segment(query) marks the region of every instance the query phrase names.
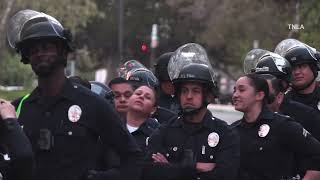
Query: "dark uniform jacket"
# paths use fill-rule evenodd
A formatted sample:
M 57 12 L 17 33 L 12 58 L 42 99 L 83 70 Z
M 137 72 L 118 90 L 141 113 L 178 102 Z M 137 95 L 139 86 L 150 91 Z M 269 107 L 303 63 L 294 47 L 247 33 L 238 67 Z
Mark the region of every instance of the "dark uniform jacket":
M 178 114 L 170 110 L 160 106 L 158 106 L 156 111 L 153 115 L 152 118 L 158 119 L 156 120 L 161 124 L 165 123 L 169 121 L 177 118 L 178 116 Z
M 3 180 L 31 180 L 32 171 L 33 165 L 33 156 L 32 149 L 30 143 L 28 139 L 23 132 L 16 119 L 8 119 L 2 120 L 0 117 L 1 144 L 2 150 L 1 154 L 0 167 L 1 176 L 3 177 Z M 9 153 L 6 155 L 4 154 Z
M 312 93 L 308 94 L 301 94 L 293 90 L 290 90 L 287 94 L 286 92 L 286 97 L 288 97 L 288 98 L 306 105 L 311 107 L 319 111 L 320 105 L 320 87 L 316 87 L 316 88 Z
M 147 157 L 151 162 L 151 154 L 159 152 L 166 156 L 170 164 L 156 163 L 149 163 L 143 171 L 145 179 L 194 179 L 227 180 L 231 180 L 235 179 L 239 165 L 239 141 L 238 137 L 225 122 L 224 122 L 214 117 L 208 110 L 201 123 L 192 124 L 184 122 L 182 116 L 167 124 L 160 126 L 160 128 L 153 133 L 149 140 Z M 203 173 L 197 173 L 195 166 L 196 162 L 211 163 L 216 163 L 216 167 L 211 171 Z
M 160 125 L 156 120 L 152 118 L 148 118 L 137 130 L 131 133 L 135 139 L 137 143 L 144 153 L 145 155 L 148 142 L 149 138 L 151 135 Z
M 124 179 L 138 178 L 139 167 L 134 165 L 141 157 L 141 152 L 133 138 L 124 128 L 121 124 L 120 119 L 116 112 L 110 107 L 111 105 L 105 100 L 96 95 L 89 90 L 80 86 L 74 85 L 67 79 L 63 88 L 57 97 L 44 97 L 40 95 L 37 88 L 30 94 L 29 98 L 24 101 L 19 118 L 19 121 L 30 140 L 35 154 L 36 168 L 34 180 L 79 180 L 91 169 L 95 169 L 96 164 L 97 150 L 100 147 L 98 141 L 100 141 L 107 146 L 111 146 L 120 154 L 121 160 L 121 171 Z
M 316 110 L 313 108 L 304 104 L 292 100 L 285 97 L 280 107 L 280 111 L 279 113 L 290 116 L 292 119 L 299 123 L 314 137 L 319 141 L 320 141 L 320 111 Z
M 314 138 L 299 124 L 293 121 L 287 116 L 280 115 L 276 113 L 272 113 L 268 108 L 263 108 L 263 109 L 259 116 L 257 121 L 253 123 L 246 123 L 243 119 L 232 124 L 240 134 L 241 148 L 241 157 L 239 180 L 276 180 L 291 179 L 295 174 L 295 154 L 298 154 L 306 160 L 306 167 L 310 170 L 319 170 L 320 158 L 320 143 Z

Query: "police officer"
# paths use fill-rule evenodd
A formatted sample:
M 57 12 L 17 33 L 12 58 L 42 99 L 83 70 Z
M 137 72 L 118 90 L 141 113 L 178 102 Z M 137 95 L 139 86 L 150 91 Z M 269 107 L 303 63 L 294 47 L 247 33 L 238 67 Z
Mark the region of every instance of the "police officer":
M 145 154 L 146 148 L 148 144 L 148 139 L 154 130 L 158 128 L 160 124 L 154 118 L 150 118 L 157 109 L 156 90 L 149 86 L 143 85 L 135 90 L 133 94 L 129 99 L 129 108 L 126 119 L 126 126 L 130 133 L 132 134 L 140 148 L 142 149 Z
M 317 139 L 320 140 L 320 112 L 306 105 L 292 100 L 284 96 L 285 93 L 289 87 L 289 83 L 291 82 L 291 67 L 288 61 L 279 55 L 271 52 L 269 52 L 260 58 L 256 64 L 255 73 L 260 74 L 268 74 L 266 75 L 261 77 L 268 81 L 269 85 L 269 89 L 270 101 L 269 105 L 268 105 L 273 112 L 278 112 L 285 115 L 289 116 L 299 123 L 307 130 Z M 270 75 L 274 76 L 267 76 Z
M 226 179 L 230 180 L 235 179 L 239 165 L 239 141 L 238 137 L 230 128 L 226 123 L 214 117 L 207 108 L 208 104 L 213 101 L 217 88 L 216 82 L 205 51 L 199 44 L 189 43 L 179 48 L 175 53 L 175 57 L 180 58 L 173 60 L 171 69 L 175 70 L 170 77 L 173 81 L 175 91 L 182 109 L 182 116 L 175 119 L 156 130 L 149 140 L 148 150 L 149 149 L 148 158 L 153 162 L 146 166 L 144 173 L 144 178 L 167 179 Z
M 0 140 L 1 148 L 6 152 L 1 152 L 0 169 L 0 175 L 1 179 L 8 180 L 20 180 L 22 179 L 31 180 L 32 171 L 33 163 L 33 156 L 32 149 L 30 143 L 28 139 L 23 132 L 17 121 L 15 109 L 13 105 L 9 102 L 3 99 L 0 99 L 0 122 L 1 142 Z
M 30 10 L 21 10 L 11 18 L 11 25 L 20 27 L 9 27 L 10 32 L 8 37 L 10 44 L 22 55 L 22 61 L 26 64 L 30 64 L 38 79 L 38 87 L 34 89 L 28 98 L 24 100 L 20 114 L 19 121 L 24 128 L 26 134 L 30 140 L 35 154 L 35 173 L 33 179 L 36 180 L 44 179 L 51 180 L 66 179 L 71 180 L 78 180 L 86 177 L 87 171 L 96 167 L 96 158 L 99 141 L 106 145 L 111 146 L 120 154 L 122 179 L 132 179 L 139 177 L 139 169 L 134 162 L 139 162 L 140 150 L 132 137 L 123 127 L 120 122 L 119 117 L 106 101 L 93 93 L 88 89 L 82 86 L 73 85 L 65 76 L 64 71 L 68 54 L 71 50 L 71 35 L 57 20 L 46 14 Z M 16 106 L 20 101 L 19 99 L 14 102 Z M 15 33 L 11 37 L 10 33 Z
M 314 138 L 299 124 L 291 120 L 288 116 L 272 113 L 266 106 L 269 101 L 269 88 L 267 82 L 257 74 L 248 74 L 239 78 L 236 83 L 233 98 L 235 109 L 244 113 L 244 115 L 242 119 L 232 124 L 240 134 L 241 144 L 241 155 L 239 176 L 238 180 L 275 180 L 292 179 L 295 175 L 295 158 L 297 155 L 304 159 L 307 172 L 303 179 L 319 178 L 320 150 L 320 143 Z
M 152 113 L 156 110 L 157 106 L 156 97 L 156 92 L 154 88 L 150 86 L 142 85 L 133 92 L 133 93 L 128 100 L 128 109 L 124 121 L 124 125 L 134 138 L 136 142 L 145 154 L 146 147 L 148 144 L 148 139 L 154 130 L 159 127 L 159 123 L 153 118 L 150 118 Z M 106 170 L 110 171 L 114 171 L 115 168 L 119 166 L 120 162 L 119 158 L 116 152 L 111 148 L 102 145 L 102 151 L 98 154 L 102 155 L 98 159 L 100 164 L 98 168 L 90 173 L 90 180 L 107 179 Z
M 286 96 L 291 99 L 302 103 L 312 107 L 313 108 L 319 110 L 320 104 L 320 88 L 316 84 L 316 79 L 318 75 L 319 67 L 319 60 L 316 55 L 316 50 L 299 41 L 292 39 L 287 39 L 280 42 L 276 47 L 275 52 L 279 54 L 285 58 L 289 61 L 292 67 L 292 90 L 287 93 Z
M 174 96 L 174 88 L 169 76 L 168 73 L 167 67 L 170 59 L 173 54 L 173 52 L 163 53 L 156 61 L 155 68 L 155 76 L 158 78 L 159 82 L 159 86 L 158 105 L 161 107 L 168 109 L 177 113 L 179 112 L 179 106 L 177 101 L 175 97 Z
M 134 90 L 133 86 L 124 78 L 120 77 L 117 77 L 113 79 L 108 84 L 112 91 L 114 95 L 114 106 L 116 110 L 124 121 L 125 117 L 126 119 L 126 114 L 128 110 L 128 101 L 132 94 Z
M 137 88 L 141 86 L 142 85 L 146 85 L 152 87 L 158 91 L 159 87 L 159 85 L 158 80 L 150 70 L 143 68 L 137 68 L 139 69 L 134 69 L 128 72 L 127 76 L 128 80 L 133 86 L 135 88 Z M 158 122 L 162 124 L 170 120 L 171 119 L 175 119 L 177 116 L 178 115 L 174 112 L 170 110 L 160 106 L 157 106 L 157 108 L 156 112 L 153 113 L 152 117 L 156 119 L 157 119 Z M 157 98 L 158 100 L 158 96 L 156 96 Z

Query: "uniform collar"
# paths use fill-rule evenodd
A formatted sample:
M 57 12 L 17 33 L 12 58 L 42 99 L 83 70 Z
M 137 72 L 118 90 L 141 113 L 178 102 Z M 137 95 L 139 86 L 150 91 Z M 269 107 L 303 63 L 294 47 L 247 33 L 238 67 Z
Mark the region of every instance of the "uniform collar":
M 155 119 L 148 118 L 145 122 L 141 124 L 139 128 L 135 131 L 134 130 L 133 134 L 136 132 L 141 132 L 147 136 L 150 136 L 154 129 L 152 126 L 152 124 L 155 122 L 151 122 Z
M 247 123 L 244 118 L 244 116 L 241 120 L 241 123 L 238 125 L 243 126 L 250 126 L 250 127 L 260 123 L 261 121 L 265 120 L 269 120 L 274 118 L 274 113 L 265 105 L 263 105 L 262 110 L 257 118 L 257 121 L 256 121 L 252 123 Z
M 64 84 L 60 93 L 58 93 L 57 97 L 61 97 L 67 99 L 74 99 L 74 89 L 79 87 L 77 85 L 73 85 L 70 81 L 71 80 L 66 79 L 66 80 Z M 40 100 L 42 96 L 41 96 L 39 87 L 37 87 L 31 92 L 30 96 L 26 99 L 26 102 L 31 102 L 35 101 Z
M 207 110 L 205 115 L 200 123 L 202 127 L 205 127 L 211 129 L 209 128 L 213 126 L 210 126 L 210 122 L 215 119 L 212 115 L 210 111 L 208 110 Z M 179 116 L 176 121 L 175 121 L 170 125 L 173 127 L 182 127 L 186 124 L 185 123 L 182 116 Z

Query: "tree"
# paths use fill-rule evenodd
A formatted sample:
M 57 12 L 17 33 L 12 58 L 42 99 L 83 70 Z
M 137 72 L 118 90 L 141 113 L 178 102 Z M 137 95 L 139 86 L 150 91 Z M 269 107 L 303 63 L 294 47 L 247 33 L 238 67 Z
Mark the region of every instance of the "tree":
M 305 1 L 301 2 L 301 8 L 300 12 L 301 18 L 301 25 L 305 26 L 304 27 L 303 29 L 300 29 L 299 34 L 299 38 L 303 41 L 318 49 L 319 52 L 320 46 L 320 35 L 319 37 L 320 31 L 319 27 L 320 17 L 319 11 L 320 7 L 320 2 L 315 0 L 311 0 L 309 1 Z

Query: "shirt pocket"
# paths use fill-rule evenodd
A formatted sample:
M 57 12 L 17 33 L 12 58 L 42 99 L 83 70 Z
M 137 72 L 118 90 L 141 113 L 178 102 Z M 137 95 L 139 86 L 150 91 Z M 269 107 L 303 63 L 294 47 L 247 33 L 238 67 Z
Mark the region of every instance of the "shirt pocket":
M 198 162 L 209 163 L 214 163 L 216 158 L 216 147 L 212 147 L 203 145 L 202 147 L 201 145 L 200 153 L 198 153 L 197 160 Z

